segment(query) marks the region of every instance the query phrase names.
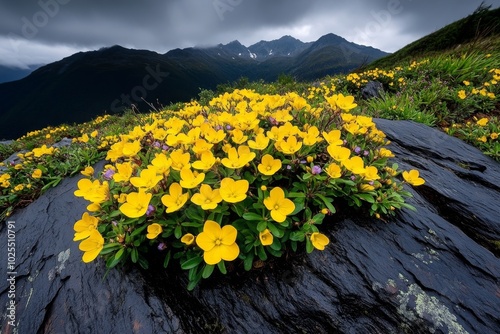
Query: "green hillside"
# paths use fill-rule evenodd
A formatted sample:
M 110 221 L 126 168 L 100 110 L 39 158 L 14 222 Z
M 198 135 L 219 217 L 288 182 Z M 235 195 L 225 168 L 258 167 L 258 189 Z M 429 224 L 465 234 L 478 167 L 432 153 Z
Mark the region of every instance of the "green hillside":
M 380 68 L 386 68 L 405 61 L 409 61 L 420 57 L 424 57 L 457 47 L 464 44 L 468 44 L 471 49 L 476 49 L 482 47 L 484 40 L 490 37 L 500 35 L 500 8 L 491 10 L 491 6 L 481 5 L 474 13 L 462 19 L 452 23 L 442 28 L 437 31 L 409 44 L 391 55 L 387 56 L 375 61 L 368 66 L 369 69 Z

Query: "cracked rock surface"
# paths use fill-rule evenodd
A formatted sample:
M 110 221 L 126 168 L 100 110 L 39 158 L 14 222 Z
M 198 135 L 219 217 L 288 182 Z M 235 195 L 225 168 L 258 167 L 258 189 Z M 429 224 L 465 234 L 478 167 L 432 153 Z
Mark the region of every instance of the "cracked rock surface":
M 158 268 L 145 272 L 132 268 L 107 272 L 102 261 L 84 264 L 77 243 L 73 242 L 73 225 L 85 210 L 86 202 L 72 195 L 79 177 L 65 179 L 58 187 L 50 190 L 33 203 L 9 218 L 15 222 L 16 244 L 16 327 L 9 325 L 5 306 L 8 301 L 9 284 L 3 277 L 0 281 L 1 333 L 204 333 L 497 333 L 500 326 L 500 191 L 500 165 L 470 146 L 441 132 L 413 122 L 376 120 L 378 126 L 393 143 L 388 147 L 397 157 L 392 159 L 403 169 L 418 169 L 426 181 L 425 185 L 410 190 L 414 196 L 409 201 L 418 211 L 404 210 L 388 222 L 352 215 L 327 228 L 327 221 L 321 227 L 332 241 L 325 251 L 297 255 L 288 259 L 280 259 L 249 273 L 236 271 L 204 282 L 191 293 L 185 290 L 187 280 L 183 272 L 172 267 L 167 270 Z M 3 223 L 0 228 L 0 240 L 7 241 L 7 228 Z M 2 251 L 2 268 L 6 261 Z

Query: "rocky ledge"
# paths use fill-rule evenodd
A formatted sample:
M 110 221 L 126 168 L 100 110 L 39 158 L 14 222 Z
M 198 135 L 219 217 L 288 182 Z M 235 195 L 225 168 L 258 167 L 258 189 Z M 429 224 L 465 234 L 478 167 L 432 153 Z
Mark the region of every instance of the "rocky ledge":
M 12 216 L 10 230 L 6 222 L 0 226 L 0 238 L 4 246 L 15 230 L 15 285 L 4 277 L 0 281 L 0 305 L 5 306 L 1 319 L 2 333 L 331 333 L 497 333 L 500 326 L 500 184 L 500 165 L 471 146 L 436 130 L 413 122 L 376 120 L 378 126 L 392 142 L 389 148 L 396 154 L 395 161 L 404 169 L 417 168 L 426 180 L 426 185 L 411 190 L 414 196 L 409 202 L 417 208 L 416 212 L 404 210 L 388 222 L 357 216 L 342 219 L 326 231 L 332 242 L 325 251 L 297 255 L 287 259 L 281 259 L 249 273 L 236 271 L 220 279 L 214 277 L 191 292 L 186 291 L 184 273 L 174 269 L 143 272 L 137 269 L 106 271 L 102 261 L 84 265 L 77 243 L 73 242 L 73 224 L 84 212 L 86 203 L 72 195 L 79 177 L 69 178 L 24 209 Z M 15 286 L 16 311 L 11 313 L 7 308 Z M 2 254 L 2 268 L 6 268 L 6 257 Z

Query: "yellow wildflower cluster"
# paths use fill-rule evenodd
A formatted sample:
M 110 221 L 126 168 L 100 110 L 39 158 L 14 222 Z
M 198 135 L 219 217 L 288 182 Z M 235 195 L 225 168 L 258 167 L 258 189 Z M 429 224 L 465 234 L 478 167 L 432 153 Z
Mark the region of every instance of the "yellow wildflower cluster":
M 382 193 L 395 192 L 408 196 L 394 179 L 398 172 L 386 170 L 386 161 L 393 154 L 382 146 L 386 143 L 384 134 L 378 130 L 370 117 L 350 114 L 350 110 L 357 107 L 353 97 L 334 93 L 335 88 L 323 86 L 316 92 L 324 94 L 319 104 L 313 105 L 305 98 L 295 93 L 281 95 L 259 94 L 250 90 L 238 90 L 218 96 L 205 105 L 193 101 L 177 111 L 169 111 L 148 115 L 143 124 L 114 139 L 105 157 L 111 162 L 98 180 L 93 178 L 94 171 L 89 169 L 81 173 L 88 177 L 79 181 L 75 195 L 89 200 L 88 212 L 75 225 L 75 241 L 83 240 L 80 245 L 85 262 L 92 261 L 104 248 L 109 268 L 129 259 L 142 265 L 148 265 L 140 244 L 149 243 L 168 251 L 168 260 L 173 252 L 183 268 L 191 270 L 190 281 L 195 285 L 201 277 L 208 277 L 216 264 L 224 272 L 224 261 L 244 260 L 246 270 L 251 269 L 255 255 L 264 261 L 268 255 L 280 256 L 287 247 L 297 248 L 297 242 L 306 242 L 307 250 L 324 249 L 330 240 L 316 228 L 326 215 L 336 213 L 334 198 L 347 195 L 347 201 L 358 207 L 367 202 L 373 215 L 381 213 L 389 214 L 394 207 L 402 208 L 403 204 Z M 413 172 L 405 180 L 414 186 L 422 182 Z
M 496 95 L 495 92 L 498 92 L 498 84 L 500 80 L 500 69 L 495 68 L 488 71 L 488 74 L 492 76 L 490 79 L 484 82 L 478 87 L 473 86 L 470 81 L 464 80 L 463 84 L 465 88 L 458 91 L 458 97 L 462 100 L 466 99 L 467 97 L 478 96 L 486 97 L 492 100 L 496 99 Z

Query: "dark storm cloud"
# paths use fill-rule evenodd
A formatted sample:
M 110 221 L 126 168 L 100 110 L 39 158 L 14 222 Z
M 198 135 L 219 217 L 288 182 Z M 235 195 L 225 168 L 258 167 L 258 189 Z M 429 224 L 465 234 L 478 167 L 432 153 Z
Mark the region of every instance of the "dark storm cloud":
M 224 43 L 237 39 L 247 46 L 262 40 L 272 40 L 287 34 L 305 41 L 312 41 L 327 33 L 334 33 L 356 43 L 374 46 L 386 51 L 394 51 L 420 37 L 469 14 L 480 5 L 481 0 L 458 1 L 450 0 L 419 1 L 415 0 L 353 0 L 342 2 L 327 0 L 172 0 L 122 0 L 118 1 L 104 0 L 46 0 L 32 1 L 4 0 L 0 5 L 0 63 L 21 67 L 29 64 L 55 61 L 74 52 L 118 44 L 128 47 L 154 50 L 158 52 L 165 52 L 173 48 Z M 497 8 L 500 0 L 493 0 L 488 2 Z

